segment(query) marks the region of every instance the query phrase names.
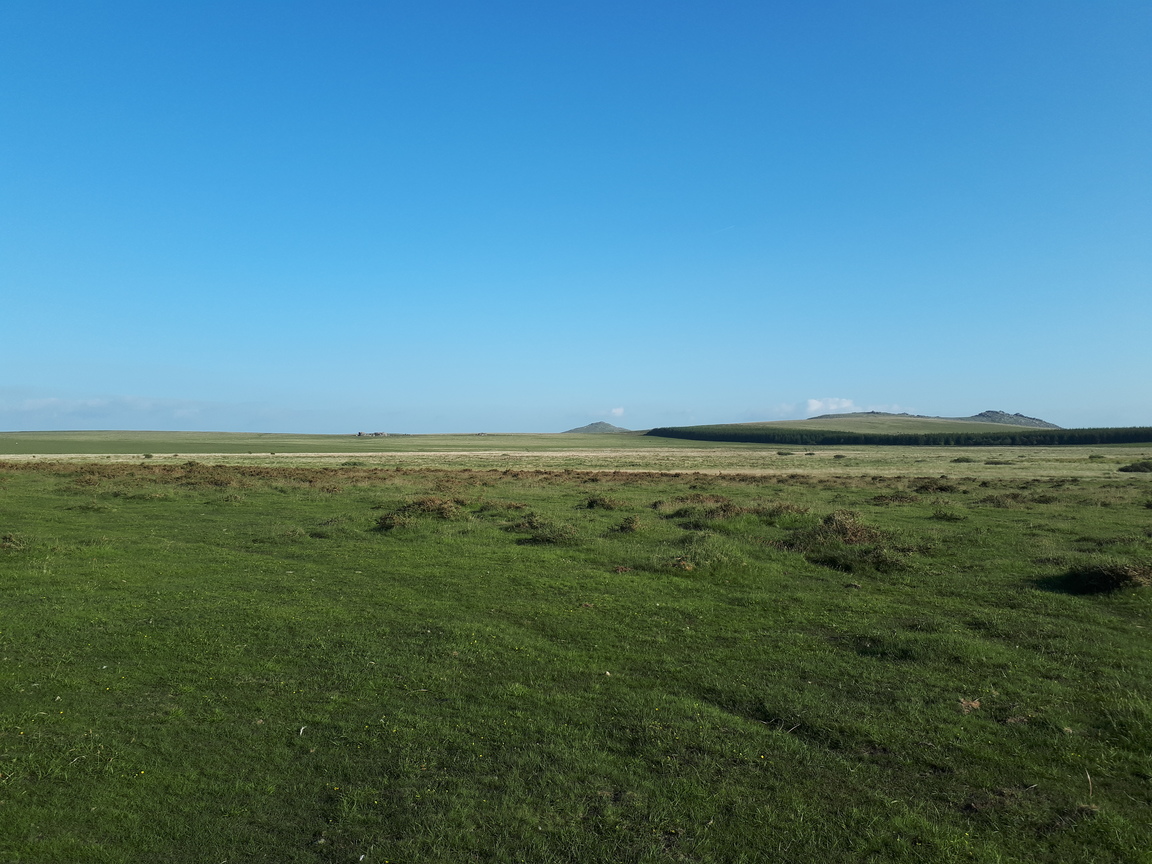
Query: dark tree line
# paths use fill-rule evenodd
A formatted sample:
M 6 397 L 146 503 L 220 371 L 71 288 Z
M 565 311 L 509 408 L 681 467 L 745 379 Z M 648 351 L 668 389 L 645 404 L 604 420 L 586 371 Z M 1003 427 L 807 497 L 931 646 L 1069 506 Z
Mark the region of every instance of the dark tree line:
M 713 426 L 669 427 L 655 428 L 646 433 L 653 436 L 693 440 L 802 446 L 827 445 L 972 446 L 1020 446 L 1093 445 L 1152 442 L 1152 427 L 1131 427 L 1084 429 L 1013 429 L 1002 432 L 932 432 L 864 433 L 802 429 L 743 428 L 720 425 Z

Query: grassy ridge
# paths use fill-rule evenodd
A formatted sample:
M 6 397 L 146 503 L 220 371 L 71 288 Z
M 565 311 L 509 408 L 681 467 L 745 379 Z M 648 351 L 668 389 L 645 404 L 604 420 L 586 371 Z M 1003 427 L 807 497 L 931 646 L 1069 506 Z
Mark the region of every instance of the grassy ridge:
M 943 418 L 864 413 L 796 420 L 730 424 L 722 424 L 741 429 L 793 429 L 874 433 L 911 432 L 1005 432 L 1005 424 Z M 1010 427 L 1009 431 L 1034 427 Z
M 698 861 L 827 860 L 1128 862 L 1148 851 L 1152 737 L 1148 588 L 1095 593 L 1077 575 L 1122 563 L 1138 574 L 1152 553 L 1150 477 L 953 479 L 879 475 L 677 476 L 638 473 L 220 466 L 180 463 L 0 465 L 0 854 L 12 861 Z

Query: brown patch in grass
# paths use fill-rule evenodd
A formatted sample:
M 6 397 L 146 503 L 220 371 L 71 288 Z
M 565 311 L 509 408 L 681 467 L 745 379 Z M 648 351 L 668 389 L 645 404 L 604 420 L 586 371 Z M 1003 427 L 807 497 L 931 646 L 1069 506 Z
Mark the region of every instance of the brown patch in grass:
M 959 702 L 961 713 L 966 715 L 970 713 L 974 710 L 979 710 L 981 707 L 981 703 L 979 699 L 969 700 L 961 698 Z
M 870 499 L 871 503 L 880 505 L 899 504 L 908 504 L 917 502 L 921 499 L 919 496 L 907 493 L 880 494 Z
M 12 533 L 8 533 L 0 536 L 0 549 L 6 549 L 16 551 L 21 551 L 27 548 L 28 542 L 25 538 L 18 534 Z

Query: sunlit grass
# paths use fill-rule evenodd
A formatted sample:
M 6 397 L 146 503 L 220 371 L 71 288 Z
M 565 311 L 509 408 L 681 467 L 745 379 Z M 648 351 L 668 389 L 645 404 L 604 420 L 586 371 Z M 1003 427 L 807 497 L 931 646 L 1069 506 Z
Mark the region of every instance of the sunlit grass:
M 13 861 L 768 861 L 1137 861 L 1152 844 L 1147 818 L 1151 777 L 1149 588 L 1073 593 L 1064 581 L 1080 567 L 1144 564 L 1152 555 L 1149 477 L 1091 464 L 1103 477 L 967 476 L 933 469 L 897 477 L 869 470 L 728 476 L 509 470 L 397 470 L 393 467 L 160 463 L 7 464 L 0 472 L 0 848 Z

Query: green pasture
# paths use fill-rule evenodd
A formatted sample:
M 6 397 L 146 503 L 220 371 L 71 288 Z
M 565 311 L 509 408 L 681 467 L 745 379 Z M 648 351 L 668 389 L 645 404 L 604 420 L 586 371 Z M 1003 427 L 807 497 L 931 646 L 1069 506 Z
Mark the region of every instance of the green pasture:
M 1116 470 L 1148 454 L 1133 448 L 916 449 L 715 447 L 595 449 L 612 436 L 579 437 L 581 449 L 481 455 L 466 447 L 345 456 L 187 458 L 168 436 L 140 454 L 78 459 L 22 458 L 0 462 L 0 860 L 12 862 L 928 862 L 1138 862 L 1152 860 L 1152 621 L 1152 475 Z
M 148 453 L 158 456 L 212 454 L 382 453 L 438 451 L 467 451 L 599 449 L 621 446 L 624 441 L 629 448 L 692 446 L 698 445 L 647 438 L 642 433 L 584 434 L 477 433 L 473 434 L 398 435 L 385 437 L 267 433 L 110 431 L 49 431 L 45 432 L 0 432 L 0 455 L 123 454 L 140 455 Z

